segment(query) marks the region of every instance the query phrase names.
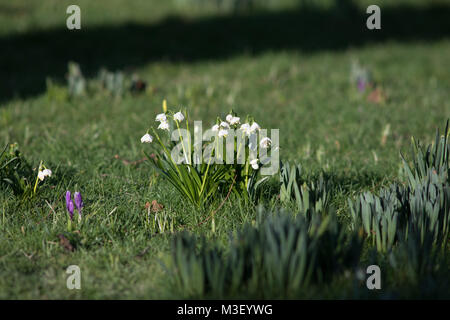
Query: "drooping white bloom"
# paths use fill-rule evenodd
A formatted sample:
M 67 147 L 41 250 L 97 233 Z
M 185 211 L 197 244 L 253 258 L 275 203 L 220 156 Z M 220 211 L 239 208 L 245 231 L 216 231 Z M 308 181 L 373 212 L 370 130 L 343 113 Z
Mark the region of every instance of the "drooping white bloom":
M 181 111 L 178 112 L 174 114 L 174 119 L 180 122 L 184 120 L 184 116 L 181 112 Z
M 250 131 L 250 125 L 247 123 L 245 123 L 241 125 L 240 130 L 242 130 L 244 134 L 249 135 Z
M 224 129 L 220 129 L 218 133 L 218 136 L 221 137 L 226 137 L 228 134 L 228 130 Z
M 260 147 L 265 149 L 269 148 L 272 142 L 270 138 L 266 137 L 262 138 L 264 139 L 261 139 L 260 143 Z
M 220 124 L 220 127 L 227 129 L 231 128 L 230 127 L 228 123 L 227 122 L 223 122 L 223 120 Z
M 254 159 L 250 161 L 250 164 L 254 170 L 257 170 L 259 167 L 258 163 L 258 159 Z
M 250 132 L 252 133 L 256 131 L 259 131 L 260 130 L 260 126 L 255 122 L 253 122 L 253 123 L 250 127 Z
M 46 175 L 45 176 L 44 171 L 39 171 L 38 174 L 38 179 L 42 181 L 45 179 Z
M 169 130 L 169 123 L 166 121 L 162 121 L 158 127 L 158 129 L 165 130 Z
M 46 168 L 42 170 L 39 170 L 38 175 L 38 179 L 42 181 L 46 178 L 44 177 L 50 176 L 52 175 L 52 171 L 49 169 Z
M 167 121 L 167 117 L 166 117 L 165 113 L 162 113 L 157 115 L 155 120 L 161 122 L 165 122 Z
M 232 125 L 239 124 L 240 122 L 240 118 L 238 117 L 233 117 L 229 120 L 227 119 L 228 122 Z
M 151 143 L 153 141 L 153 137 L 149 134 L 148 133 L 146 134 L 145 135 L 141 137 L 141 143 Z
M 214 127 L 211 128 L 212 131 L 217 132 L 219 131 L 219 125 L 216 124 L 212 126 Z
M 226 121 L 231 125 L 239 124 L 240 120 L 240 118 L 238 117 L 236 117 L 231 114 L 230 114 L 226 116 Z
M 52 171 L 49 169 L 44 169 L 43 172 L 45 177 L 49 176 L 49 178 L 52 174 Z

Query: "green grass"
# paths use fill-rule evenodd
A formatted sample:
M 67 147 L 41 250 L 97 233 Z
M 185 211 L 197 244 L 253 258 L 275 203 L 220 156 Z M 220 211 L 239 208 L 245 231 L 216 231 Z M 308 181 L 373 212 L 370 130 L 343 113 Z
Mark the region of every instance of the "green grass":
M 144 227 L 145 203 L 156 199 L 175 219 L 175 230 L 188 229 L 226 243 L 229 233 L 255 218 L 255 208 L 230 198 L 216 215 L 216 234 L 212 235 L 210 222 L 197 226 L 222 201 L 218 198 L 206 213 L 194 209 L 160 176 L 156 176 L 149 163 L 125 164 L 121 159 L 135 161 L 144 158 L 139 140 L 161 110 L 162 100 L 166 98 L 170 107 L 187 106 L 192 118 L 211 125 L 218 114 L 224 117 L 231 108 L 241 114 L 251 114 L 263 128 L 280 128 L 281 159 L 298 161 L 308 173 L 319 173 L 322 169 L 334 177 L 342 187 L 334 197 L 334 203 L 343 219 L 349 216 L 346 198 L 367 190 L 376 190 L 398 179 L 401 151 L 408 151 L 412 135 L 427 143 L 433 142 L 436 127 L 442 128 L 450 114 L 450 34 L 449 22 L 420 1 L 401 1 L 398 5 L 417 15 L 424 9 L 423 20 L 436 25 L 412 23 L 411 32 L 399 23 L 409 21 L 393 6 L 386 8 L 386 28 L 376 37 L 362 30 L 366 21 L 349 22 L 344 18 L 355 13 L 312 8 L 311 28 L 299 21 L 289 34 L 289 23 L 297 21 L 290 1 L 277 8 L 234 16 L 199 8 L 183 8 L 170 2 L 130 1 L 78 1 L 82 9 L 82 29 L 77 36 L 65 30 L 65 2 L 48 0 L 33 3 L 1 0 L 0 5 L 0 58 L 0 85 L 0 147 L 9 142 L 18 142 L 23 154 L 36 169 L 42 159 L 54 174 L 40 189 L 38 196 L 31 202 L 21 202 L 6 189 L 0 192 L 0 299 L 113 298 L 174 298 L 164 266 L 170 257 L 171 234 L 155 235 Z M 45 91 L 45 78 L 50 77 L 63 86 L 68 60 L 77 61 L 89 79 L 104 65 L 112 70 L 131 68 L 145 80 L 152 89 L 140 95 L 126 95 L 120 98 L 98 95 L 66 99 L 51 98 Z M 60 246 L 57 235 L 66 231 L 65 190 L 81 191 L 86 205 L 76 251 L 69 253 Z M 349 80 L 352 59 L 368 67 L 387 96 L 385 104 L 372 103 L 359 96 Z M 352 297 L 352 284 L 343 277 L 324 288 L 314 288 L 305 298 Z M 380 295 L 386 297 L 415 297 L 427 295 L 427 291 L 408 287 L 406 280 L 389 278 Z M 67 290 L 65 269 L 72 264 L 80 265 L 82 273 L 82 290 Z M 262 36 L 258 31 L 265 19 L 279 24 L 279 30 Z M 264 200 L 266 206 L 279 206 L 275 195 Z M 383 130 L 389 123 L 390 131 L 385 144 L 381 143 Z M 450 12 L 449 5 L 436 1 L 442 12 Z M 344 25 L 336 30 L 342 35 L 330 32 L 339 21 Z M 239 27 L 231 27 L 238 21 L 249 21 Z M 236 34 L 226 33 L 229 25 Z

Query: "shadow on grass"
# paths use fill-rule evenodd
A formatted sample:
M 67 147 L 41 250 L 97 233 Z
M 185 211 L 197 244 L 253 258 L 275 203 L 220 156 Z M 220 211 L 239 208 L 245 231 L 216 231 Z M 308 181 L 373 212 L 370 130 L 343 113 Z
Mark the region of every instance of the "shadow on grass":
M 9 36 L 0 37 L 0 103 L 15 97 L 24 98 L 42 93 L 45 89 L 45 78 L 49 77 L 63 82 L 69 60 L 73 60 L 80 64 L 86 76 L 93 76 L 102 66 L 112 70 L 122 69 L 128 66 L 137 67 L 148 63 L 162 61 L 194 62 L 201 60 L 219 60 L 243 53 L 250 54 L 257 54 L 268 51 L 293 50 L 308 53 L 344 50 L 350 47 L 357 47 L 389 41 L 434 41 L 450 37 L 450 5 L 431 4 L 425 7 L 400 6 L 388 7 L 382 10 L 382 30 L 371 31 L 366 28 L 367 13 L 347 0 L 339 2 L 339 6 L 328 9 L 319 8 L 311 5 L 292 10 L 223 16 L 216 16 L 194 19 L 186 19 L 182 17 L 169 17 L 155 24 L 128 24 L 85 27 L 79 31 L 69 31 L 64 27 Z

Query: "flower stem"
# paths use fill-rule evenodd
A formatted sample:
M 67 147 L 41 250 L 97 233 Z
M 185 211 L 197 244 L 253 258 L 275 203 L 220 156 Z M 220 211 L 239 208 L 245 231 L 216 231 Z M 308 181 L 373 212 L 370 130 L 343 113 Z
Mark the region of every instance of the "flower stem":
M 33 193 L 36 194 L 36 190 L 38 185 L 39 177 L 39 173 L 41 170 L 43 161 L 41 159 L 40 165 L 39 163 L 38 174 L 36 178 L 36 181 L 34 186 Z

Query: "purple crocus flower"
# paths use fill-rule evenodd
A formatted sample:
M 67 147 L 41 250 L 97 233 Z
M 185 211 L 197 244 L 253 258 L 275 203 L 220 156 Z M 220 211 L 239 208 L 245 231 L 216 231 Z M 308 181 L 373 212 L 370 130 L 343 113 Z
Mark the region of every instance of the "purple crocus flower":
M 70 219 L 73 220 L 74 205 L 72 200 L 71 197 L 71 193 L 72 192 L 68 191 L 66 193 L 65 199 L 66 197 L 66 206 L 67 210 L 69 213 Z
M 81 193 L 79 192 L 75 192 L 74 195 L 76 208 L 77 208 L 80 218 L 82 214 L 82 208 L 84 205 L 84 204 L 82 200 Z
M 363 79 L 359 78 L 357 82 L 357 85 L 359 92 L 364 92 L 366 87 L 366 81 Z

